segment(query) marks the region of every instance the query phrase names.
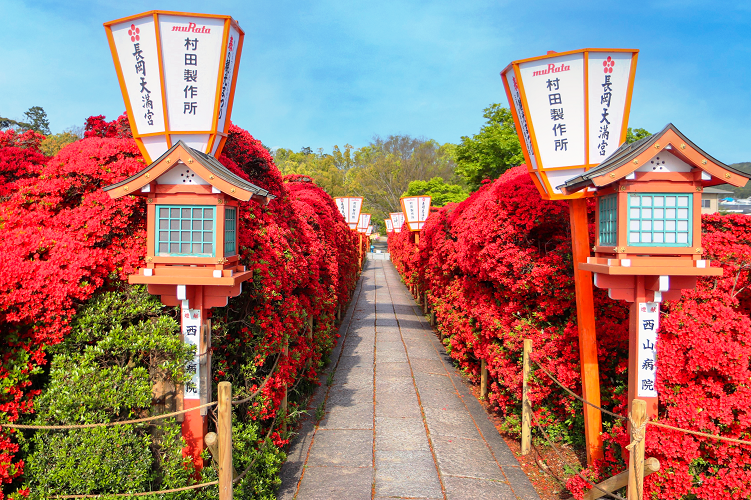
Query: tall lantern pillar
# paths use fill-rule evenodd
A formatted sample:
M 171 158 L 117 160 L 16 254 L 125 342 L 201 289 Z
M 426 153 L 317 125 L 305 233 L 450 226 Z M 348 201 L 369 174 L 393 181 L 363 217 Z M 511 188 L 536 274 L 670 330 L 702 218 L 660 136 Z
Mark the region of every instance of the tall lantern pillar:
M 552 51 L 543 56 L 514 61 L 501 72 L 502 78 L 529 173 L 542 198 L 548 200 L 569 200 L 576 290 L 582 385 L 585 400 L 600 406 L 600 392 L 592 280 L 592 274 L 579 266 L 590 256 L 590 247 L 585 198 L 593 196 L 594 190 L 586 189 L 571 193 L 562 192 L 560 184 L 595 167 L 619 147 L 626 139 L 630 103 L 638 51 L 629 49 L 583 49 L 558 53 Z M 584 408 L 588 463 L 603 457 L 601 433 L 602 421 L 600 412 L 586 404 Z
M 237 241 L 239 203 L 252 199 L 267 202 L 275 196 L 228 171 L 217 159 L 227 139 L 244 36 L 244 32 L 230 16 L 161 11 L 150 11 L 109 22 L 104 24 L 133 137 L 149 166 L 127 179 L 103 189 L 112 197 L 140 196 L 146 199 L 147 213 L 146 257 L 144 267 L 129 277 L 129 283 L 148 285 L 149 292 L 160 296 L 163 304 L 180 308 L 182 339 L 195 347 L 195 357 L 184 366 L 188 379 L 181 394 L 176 399 L 187 409 L 198 407 L 211 399 L 210 332 L 206 317 L 211 308 L 225 306 L 229 297 L 238 296 L 242 285 L 252 274 L 239 264 Z M 182 428 L 187 445 L 185 453 L 191 455 L 197 468 L 203 467 L 200 455 L 206 430 L 206 409 L 185 412 Z
M 360 251 L 361 263 L 364 261 L 365 255 L 362 248 L 363 236 L 368 234 L 368 231 L 371 218 L 371 214 L 361 213 L 358 220 L 357 229 L 359 236 L 359 247 Z

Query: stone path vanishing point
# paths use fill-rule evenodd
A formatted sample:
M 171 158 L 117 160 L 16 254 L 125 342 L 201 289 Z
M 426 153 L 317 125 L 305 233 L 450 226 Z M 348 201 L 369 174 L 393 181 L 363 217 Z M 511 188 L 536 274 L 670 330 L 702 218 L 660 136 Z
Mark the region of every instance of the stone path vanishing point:
M 321 376 L 321 384 L 308 407 L 308 415 L 291 447 L 281 473 L 282 483 L 278 495 L 279 500 L 344 499 L 348 500 L 397 498 L 422 499 L 540 500 L 517 461 L 452 363 L 390 261 L 369 261 L 366 265 L 354 296 L 340 329 L 340 340 L 331 355 L 331 364 Z M 323 402 L 326 413 L 316 426 L 315 415 Z M 333 384 L 326 384 L 332 371 Z

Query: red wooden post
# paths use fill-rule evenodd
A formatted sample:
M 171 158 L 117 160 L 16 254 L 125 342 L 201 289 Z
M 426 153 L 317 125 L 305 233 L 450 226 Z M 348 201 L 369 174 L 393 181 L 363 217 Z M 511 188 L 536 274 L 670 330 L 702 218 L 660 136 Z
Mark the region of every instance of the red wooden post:
M 183 449 L 183 456 L 191 455 L 196 469 L 200 471 L 203 467 L 203 461 L 200 456 L 204 448 L 204 437 L 208 430 L 206 417 L 201 415 L 201 410 L 185 412 L 182 424 L 182 434 L 187 446 Z M 200 326 L 198 330 L 198 335 L 202 336 L 205 330 L 206 318 L 206 310 L 203 299 L 204 286 L 193 286 L 192 300 L 188 300 L 192 310 L 198 310 L 200 315 Z M 183 398 L 183 404 L 185 410 L 201 406 L 200 391 L 198 398 Z M 202 354 L 201 348 L 204 339 L 199 339 L 197 346 L 197 355 Z M 181 313 L 181 331 L 185 333 L 185 316 Z M 206 377 L 199 370 L 199 384 L 204 385 Z M 200 370 L 200 363 L 196 363 L 195 369 Z M 201 392 L 207 389 L 201 386 Z
M 640 383 L 639 376 L 639 352 L 640 342 L 644 342 L 639 336 L 640 304 L 647 303 L 647 295 L 644 276 L 635 276 L 635 300 L 630 305 L 629 332 L 628 385 L 628 392 L 629 412 L 633 411 L 633 403 L 636 398 L 644 401 L 646 405 L 646 417 L 653 420 L 657 415 L 658 409 L 658 396 L 650 397 L 638 395 L 638 388 Z M 659 309 L 659 304 L 651 303 L 656 305 Z
M 593 288 L 592 273 L 579 268 L 579 263 L 585 263 L 590 255 L 590 246 L 586 208 L 586 199 L 569 199 L 573 259 L 576 293 L 582 386 L 583 398 L 600 407 L 600 390 L 596 332 L 593 296 Z M 591 466 L 593 459 L 603 459 L 602 430 L 602 419 L 600 411 L 588 405 L 584 405 L 585 433 L 587 452 L 587 461 Z

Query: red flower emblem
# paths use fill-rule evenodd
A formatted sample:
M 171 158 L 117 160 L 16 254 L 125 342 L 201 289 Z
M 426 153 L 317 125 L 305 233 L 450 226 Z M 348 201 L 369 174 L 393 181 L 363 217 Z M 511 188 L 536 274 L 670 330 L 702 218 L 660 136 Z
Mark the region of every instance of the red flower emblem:
M 138 28 L 133 24 L 132 24 L 130 29 L 128 30 L 128 34 L 131 38 L 132 43 L 133 42 L 141 40 L 140 39 L 139 32 L 140 34 L 140 29 Z
M 612 60 L 611 56 L 608 56 L 607 60 L 603 61 L 604 71 L 604 73 L 612 73 L 614 64 L 616 62 Z

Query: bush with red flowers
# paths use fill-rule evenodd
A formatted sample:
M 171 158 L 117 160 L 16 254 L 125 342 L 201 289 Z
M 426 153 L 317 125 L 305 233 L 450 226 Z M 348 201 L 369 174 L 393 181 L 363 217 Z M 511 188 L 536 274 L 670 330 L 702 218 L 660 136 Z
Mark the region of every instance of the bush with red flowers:
M 3 235 L 0 246 L 0 422 L 23 422 L 32 419 L 35 397 L 45 390 L 49 368 L 50 348 L 60 344 L 69 334 L 76 315 L 95 295 L 108 290 L 128 289 L 127 276 L 144 263 L 146 213 L 144 200 L 130 195 L 113 201 L 101 188 L 129 177 L 146 166 L 123 116 L 109 123 L 101 116 L 87 119 L 86 137 L 67 146 L 51 159 L 39 153 L 39 136 L 33 133 L 0 132 L 0 218 Z M 216 380 L 231 380 L 239 392 L 252 391 L 264 378 L 269 377 L 260 397 L 242 409 L 241 420 L 257 419 L 273 431 L 274 445 L 281 446 L 289 437 L 281 432 L 288 416 L 273 418 L 285 391 L 310 384 L 335 340 L 336 311 L 346 304 L 360 271 L 356 234 L 347 227 L 330 197 L 313 183 L 285 183 L 267 150 L 247 132 L 233 125 L 220 161 L 237 174 L 278 196 L 266 206 L 251 201 L 240 204 L 238 235 L 242 261 L 255 275 L 228 307 L 214 311 L 214 355 Z M 3 428 L 0 432 L 0 499 L 19 488 L 25 466 L 14 432 Z M 164 315 L 175 315 L 165 307 Z
M 568 209 L 565 203 L 541 200 L 524 167 L 518 167 L 484 185 L 463 203 L 447 205 L 428 219 L 417 247 L 409 231 L 389 236 L 389 252 L 406 283 L 428 296 L 450 355 L 471 379 L 478 380 L 480 360 L 486 360 L 491 379 L 489 399 L 510 432 L 519 429 L 521 403 L 521 360 L 523 339 L 534 340 L 533 359 L 571 389 L 581 393 L 578 339 Z M 725 273 L 719 279 L 700 279 L 696 290 L 663 305 L 658 349 L 660 362 L 657 381 L 660 397 L 660 420 L 669 425 L 747 440 L 751 439 L 751 337 L 749 271 L 751 267 L 751 218 L 734 215 L 703 216 L 703 245 L 714 265 L 721 265 Z M 646 454 L 660 459 L 661 470 L 646 479 L 645 498 L 676 499 L 751 498 L 751 455 L 749 447 L 710 440 L 650 426 L 647 433 Z M 607 298 L 607 291 L 594 289 L 603 406 L 616 413 L 626 415 L 628 338 L 628 304 Z M 538 370 L 530 391 L 536 419 L 561 441 L 583 445 L 583 409 Z M 606 456 L 583 473 L 597 482 L 624 470 L 627 459 L 622 447 L 629 442 L 622 421 L 604 416 Z M 575 476 L 567 484 L 578 499 L 589 486 Z M 588 206 L 593 220 L 594 204 Z

